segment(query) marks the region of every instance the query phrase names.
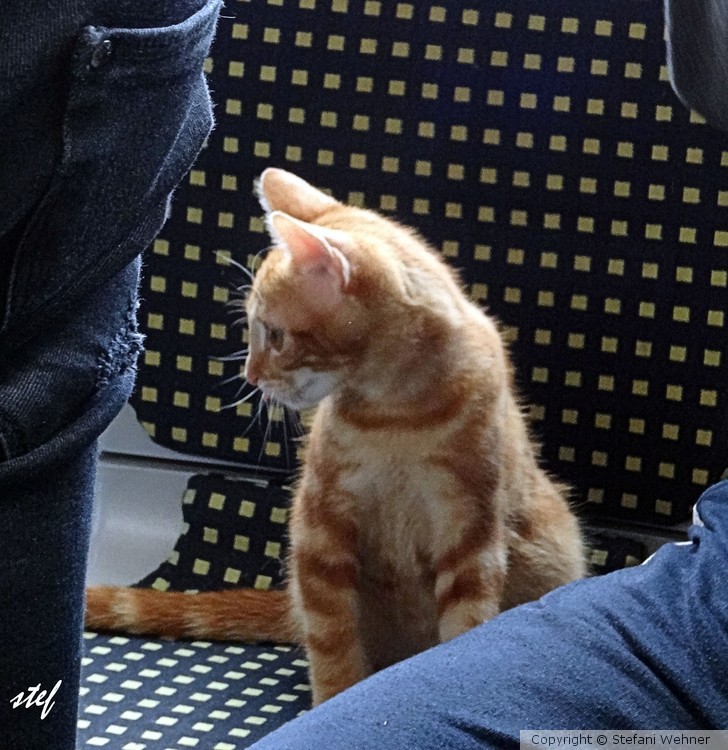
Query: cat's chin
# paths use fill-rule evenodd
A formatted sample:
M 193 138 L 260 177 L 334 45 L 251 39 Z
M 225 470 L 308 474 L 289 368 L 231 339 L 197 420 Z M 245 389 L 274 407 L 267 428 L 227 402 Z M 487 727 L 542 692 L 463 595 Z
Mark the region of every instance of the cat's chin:
M 296 411 L 303 411 L 317 406 L 324 398 L 308 398 L 293 396 L 289 396 L 281 397 L 276 397 L 277 402 L 281 404 L 288 409 Z
M 278 400 L 290 408 L 298 411 L 312 408 L 316 406 L 336 389 L 338 380 L 332 373 L 315 372 L 306 368 L 301 368 L 297 372 L 291 387 L 287 392 L 275 394 Z
M 298 412 L 313 408 L 318 405 L 319 402 L 314 402 L 314 403 L 307 401 L 296 401 L 283 404 L 287 409 Z
M 315 394 L 285 393 L 269 391 L 263 391 L 263 400 L 266 404 L 272 401 L 283 406 L 287 409 L 295 411 L 303 411 L 317 406 L 326 397 Z

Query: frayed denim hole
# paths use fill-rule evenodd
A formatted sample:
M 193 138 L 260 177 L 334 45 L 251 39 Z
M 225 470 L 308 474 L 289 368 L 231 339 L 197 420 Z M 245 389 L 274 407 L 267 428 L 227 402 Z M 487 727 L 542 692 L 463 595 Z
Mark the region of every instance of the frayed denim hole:
M 137 312 L 139 305 L 138 297 L 135 291 L 131 296 L 127 309 L 123 327 L 112 339 L 107 349 L 103 352 L 98 361 L 97 370 L 96 387 L 100 388 L 129 371 L 136 371 L 138 358 L 143 349 L 144 336 L 138 331 Z

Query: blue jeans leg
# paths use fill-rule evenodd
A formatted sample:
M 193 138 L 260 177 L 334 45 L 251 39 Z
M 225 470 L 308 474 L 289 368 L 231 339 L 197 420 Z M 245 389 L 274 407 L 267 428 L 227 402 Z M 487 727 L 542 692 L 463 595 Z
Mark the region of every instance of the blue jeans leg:
M 77 709 L 84 579 L 95 468 L 96 439 L 130 395 L 140 343 L 135 321 L 140 252 L 152 241 L 167 212 L 170 193 L 192 163 L 212 125 L 210 100 L 202 70 L 221 5 L 220 0 L 181 0 L 164 4 L 135 0 L 70 0 L 60 5 L 37 0 L 4 2 L 0 27 L 0 255 L 0 748 L 11 750 L 74 750 Z
M 74 747 L 77 708 L 85 567 L 94 471 L 95 451 L 91 447 L 49 475 L 42 475 L 13 488 L 3 485 L 0 506 L 0 524 L 3 530 L 3 544 L 0 553 L 0 596 L 5 612 L 0 623 L 2 678 L 0 684 L 0 746 L 4 748 L 55 749 Z
M 76 313 L 4 360 L 0 372 L 0 447 L 4 460 L 0 461 L 0 748 L 24 750 L 72 750 L 75 746 L 85 571 L 95 474 L 96 438 L 126 401 L 133 383 L 136 359 L 141 343 L 135 324 L 138 259 L 77 306 Z
M 696 506 L 703 524 L 692 527 L 689 542 L 664 546 L 645 565 L 565 586 L 536 602 L 510 611 L 456 639 L 377 674 L 254 744 L 255 750 L 309 750 L 313 748 L 371 750 L 460 750 L 518 746 L 520 729 L 588 729 L 723 728 L 728 726 L 728 588 L 724 582 L 728 563 L 728 481 L 707 490 Z

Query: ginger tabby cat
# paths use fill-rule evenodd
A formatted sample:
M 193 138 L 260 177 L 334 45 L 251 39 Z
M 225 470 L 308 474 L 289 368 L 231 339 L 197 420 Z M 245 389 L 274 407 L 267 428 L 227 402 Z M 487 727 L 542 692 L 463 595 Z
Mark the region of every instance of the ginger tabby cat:
M 565 489 L 542 471 L 513 384 L 510 361 L 495 323 L 466 297 L 453 271 L 413 231 L 375 213 L 342 204 L 286 171 L 268 168 L 260 178 L 259 191 L 274 245 L 259 269 L 246 304 L 251 342 L 245 377 L 265 395 L 297 410 L 318 404 L 292 509 L 287 591 L 234 590 L 196 595 L 110 587 L 88 589 L 88 627 L 182 636 L 294 641 L 306 646 L 314 704 L 318 704 L 379 669 L 464 632 L 509 608 L 585 575 L 585 553 L 579 526 L 569 507 Z

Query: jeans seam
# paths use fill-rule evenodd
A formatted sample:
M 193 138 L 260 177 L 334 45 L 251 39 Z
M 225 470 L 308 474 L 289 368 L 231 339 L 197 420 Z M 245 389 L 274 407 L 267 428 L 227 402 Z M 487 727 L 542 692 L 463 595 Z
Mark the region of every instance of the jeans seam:
M 18 423 L 6 412 L 0 406 L 0 461 L 8 460 L 26 452 L 28 448 L 25 436 Z

